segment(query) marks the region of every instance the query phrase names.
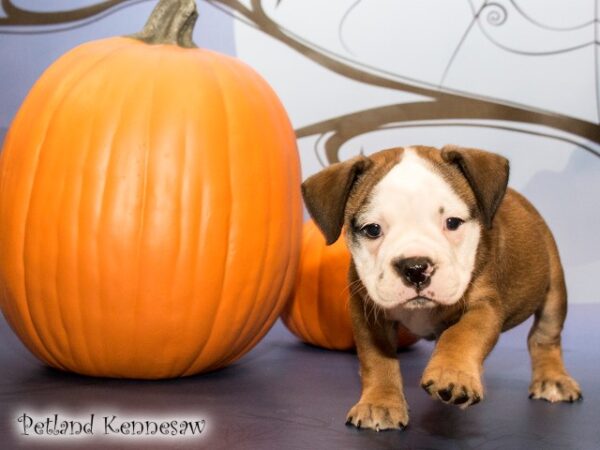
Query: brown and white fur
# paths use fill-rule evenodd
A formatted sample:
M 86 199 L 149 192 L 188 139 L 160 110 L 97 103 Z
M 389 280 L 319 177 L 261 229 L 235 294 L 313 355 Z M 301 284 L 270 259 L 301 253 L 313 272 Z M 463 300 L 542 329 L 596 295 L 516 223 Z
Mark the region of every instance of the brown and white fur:
M 307 208 L 330 244 L 336 241 L 345 227 L 345 239 L 353 257 L 349 277 L 352 288 L 350 308 L 360 367 L 363 394 L 347 415 L 347 424 L 379 430 L 406 427 L 409 419 L 395 347 L 395 326 L 399 322 L 420 336 L 437 340 L 434 352 L 422 376 L 421 385 L 432 396 L 444 402 L 465 407 L 478 403 L 485 395 L 482 381 L 483 363 L 502 332 L 517 325 L 533 314 L 535 318 L 528 340 L 532 369 L 530 398 L 571 402 L 581 398 L 580 388 L 563 366 L 560 336 L 567 311 L 565 282 L 557 248 L 550 231 L 539 214 L 525 198 L 507 186 L 509 170 L 508 161 L 501 156 L 480 150 L 447 146 L 440 150 L 429 147 L 393 148 L 332 165 L 306 180 L 302 187 Z M 364 310 L 374 310 L 378 314 L 367 315 Z

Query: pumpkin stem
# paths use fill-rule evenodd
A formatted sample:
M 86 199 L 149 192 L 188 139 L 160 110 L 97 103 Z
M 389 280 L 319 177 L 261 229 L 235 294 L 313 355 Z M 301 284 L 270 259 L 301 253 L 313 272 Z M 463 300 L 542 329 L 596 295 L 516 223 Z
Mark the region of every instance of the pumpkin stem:
M 195 48 L 197 47 L 192 38 L 193 31 L 198 15 L 195 0 L 160 0 L 152 12 L 142 31 L 129 36 L 133 38 L 149 44 L 166 44 L 177 45 L 184 48 Z

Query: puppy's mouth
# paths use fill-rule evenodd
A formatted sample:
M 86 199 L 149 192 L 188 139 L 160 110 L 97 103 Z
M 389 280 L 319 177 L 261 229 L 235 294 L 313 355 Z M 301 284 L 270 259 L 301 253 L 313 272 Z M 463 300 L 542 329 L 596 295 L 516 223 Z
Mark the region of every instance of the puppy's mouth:
M 437 305 L 436 301 L 428 297 L 422 296 L 415 296 L 402 304 L 402 306 L 408 309 L 431 308 Z

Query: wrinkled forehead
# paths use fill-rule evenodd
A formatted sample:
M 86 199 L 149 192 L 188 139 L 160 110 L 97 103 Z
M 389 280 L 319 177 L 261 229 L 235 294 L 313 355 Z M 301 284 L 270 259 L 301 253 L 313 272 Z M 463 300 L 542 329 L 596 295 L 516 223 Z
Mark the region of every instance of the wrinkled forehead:
M 475 215 L 476 204 L 474 195 L 464 177 L 457 168 L 443 161 L 438 149 L 426 147 L 410 147 L 402 149 L 387 150 L 371 156 L 374 161 L 373 171 L 367 175 L 351 199 L 353 204 L 349 205 L 354 218 L 374 209 L 389 208 L 407 211 L 420 211 L 427 213 L 438 212 L 442 214 L 447 213 L 461 216 L 466 219 Z

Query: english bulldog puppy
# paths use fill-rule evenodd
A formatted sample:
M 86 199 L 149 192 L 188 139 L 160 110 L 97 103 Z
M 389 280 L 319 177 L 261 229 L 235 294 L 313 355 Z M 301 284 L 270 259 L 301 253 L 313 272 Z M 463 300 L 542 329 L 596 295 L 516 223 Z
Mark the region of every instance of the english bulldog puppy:
M 330 245 L 337 240 L 343 228 L 352 259 L 349 275 L 351 290 L 350 308 L 359 361 L 362 392 L 359 401 L 347 413 L 347 424 L 378 430 L 404 428 L 409 420 L 395 344 L 395 328 L 399 322 L 419 336 L 438 341 L 421 380 L 421 385 L 432 397 L 464 408 L 479 402 L 485 397 L 482 381 L 483 362 L 497 341 L 500 334 L 534 315 L 534 321 L 528 339 L 532 370 L 529 398 L 572 402 L 582 398 L 580 387 L 564 367 L 561 350 L 561 333 L 567 310 L 567 296 L 563 272 L 556 244 L 542 217 L 522 195 L 507 187 L 510 163 L 504 157 L 481 150 L 447 146 L 441 149 L 421 146 L 383 150 L 368 157 L 361 156 L 328 167 L 305 181 L 301 186 L 306 206 Z

